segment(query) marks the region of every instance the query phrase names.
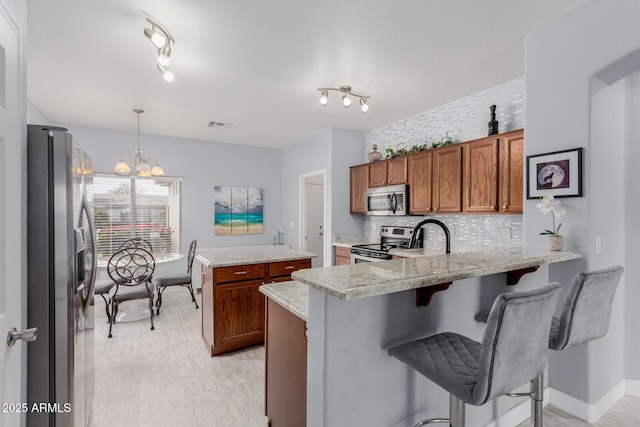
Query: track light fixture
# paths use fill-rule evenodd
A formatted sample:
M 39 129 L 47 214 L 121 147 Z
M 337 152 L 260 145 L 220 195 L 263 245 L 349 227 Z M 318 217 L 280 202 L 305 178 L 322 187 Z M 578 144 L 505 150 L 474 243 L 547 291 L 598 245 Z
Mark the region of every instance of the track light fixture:
M 146 12 L 142 11 L 146 16 L 146 21 L 151 24 L 151 28 L 144 28 L 144 36 L 149 39 L 156 48 L 158 52 L 157 67 L 167 82 L 170 82 L 174 80 L 174 75 L 168 69 L 170 62 L 171 49 L 175 42 L 168 30 L 155 19 L 150 16 Z
M 339 88 L 319 88 L 317 89 L 321 94 L 319 102 L 324 108 L 328 103 L 328 91 L 338 91 L 343 93 L 342 102 L 345 108 L 350 108 L 352 101 L 349 95 L 354 97 L 359 98 L 362 113 L 366 113 L 369 109 L 367 101 L 371 96 L 357 94 L 351 91 L 351 86 L 347 85 L 344 85 Z

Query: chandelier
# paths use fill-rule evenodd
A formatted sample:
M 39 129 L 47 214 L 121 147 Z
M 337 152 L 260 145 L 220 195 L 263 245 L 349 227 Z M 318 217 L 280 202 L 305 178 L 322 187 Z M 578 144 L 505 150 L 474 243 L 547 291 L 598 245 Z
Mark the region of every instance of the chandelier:
M 324 108 L 328 103 L 328 91 L 338 91 L 343 93 L 342 100 L 343 104 L 345 108 L 349 108 L 352 103 L 351 99 L 348 95 L 358 98 L 361 106 L 361 110 L 364 114 L 369 110 L 369 106 L 367 101 L 371 96 L 364 95 L 360 95 L 353 92 L 350 85 L 344 85 L 339 88 L 319 88 L 316 90 L 320 91 L 321 95 L 319 102 Z
M 115 174 L 120 175 L 130 175 L 132 166 L 135 170 L 137 175 L 143 177 L 152 177 L 164 176 L 164 170 L 160 167 L 156 158 L 155 166 L 151 167 L 140 148 L 140 114 L 145 112 L 144 110 L 137 108 L 132 109 L 137 115 L 137 149 L 135 152 L 135 162 L 132 164 L 131 160 L 128 155 L 124 154 L 122 155 L 120 160 L 116 165 L 114 169 Z

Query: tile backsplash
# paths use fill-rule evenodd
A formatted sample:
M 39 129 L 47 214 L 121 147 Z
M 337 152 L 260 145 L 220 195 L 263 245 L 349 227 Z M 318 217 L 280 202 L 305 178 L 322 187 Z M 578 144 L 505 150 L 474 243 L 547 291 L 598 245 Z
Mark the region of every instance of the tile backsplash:
M 378 145 L 378 151 L 384 153 L 386 148 L 409 148 L 414 145 L 430 144 L 440 141 L 449 131 L 449 136 L 457 143 L 484 137 L 487 133 L 487 124 L 490 119 L 489 105 L 496 105 L 496 118 L 499 122 L 499 133 L 524 128 L 524 78 L 516 79 L 377 129 L 365 132 L 364 140 L 363 163 L 368 161 L 367 154 L 371 151 L 373 143 Z M 482 215 L 458 214 L 431 216 L 437 218 L 454 229 L 451 238 L 454 242 L 500 246 L 519 246 L 523 244 L 523 232 L 522 215 L 508 215 L 486 214 Z M 425 218 L 418 216 L 394 217 L 378 217 L 366 216 L 364 223 L 364 234 L 370 236 L 378 236 L 380 226 L 393 225 L 413 226 Z M 436 226 L 425 229 L 427 239 L 444 239 L 443 234 Z

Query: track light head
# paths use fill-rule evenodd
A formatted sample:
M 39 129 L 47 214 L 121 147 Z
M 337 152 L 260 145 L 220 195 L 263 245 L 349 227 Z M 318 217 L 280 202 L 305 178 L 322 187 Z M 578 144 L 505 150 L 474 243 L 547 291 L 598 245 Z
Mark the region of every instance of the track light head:
M 342 101 L 345 108 L 349 108 L 352 102 L 350 98 L 348 97 L 346 93 L 342 96 Z
M 321 96 L 319 101 L 322 107 L 326 106 L 328 103 L 328 90 L 324 89 L 322 90 L 321 91 Z
M 174 74 L 169 70 L 160 64 L 157 65 L 158 70 L 162 73 L 163 78 L 168 82 L 172 82 L 174 79 Z
M 159 52 L 158 63 L 163 66 L 166 67 L 170 65 L 170 61 L 171 47 L 167 46 L 162 47 L 164 48 L 159 49 Z
M 366 114 L 369 109 L 369 105 L 367 103 L 367 99 L 363 97 L 361 97 L 360 99 L 361 111 Z

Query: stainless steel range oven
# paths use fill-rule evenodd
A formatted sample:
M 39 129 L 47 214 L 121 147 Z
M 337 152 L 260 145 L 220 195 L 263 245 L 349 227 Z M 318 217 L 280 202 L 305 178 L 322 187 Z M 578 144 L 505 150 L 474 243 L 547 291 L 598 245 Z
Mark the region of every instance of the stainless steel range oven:
M 377 244 L 355 245 L 351 248 L 351 264 L 366 262 L 373 262 L 393 259 L 392 255 L 388 252 L 392 249 L 403 248 L 408 249 L 411 238 L 413 234 L 413 227 L 391 226 L 382 226 L 380 233 L 381 242 Z

